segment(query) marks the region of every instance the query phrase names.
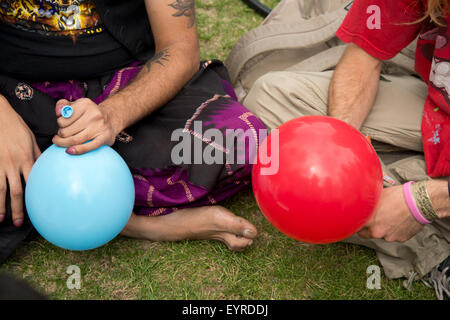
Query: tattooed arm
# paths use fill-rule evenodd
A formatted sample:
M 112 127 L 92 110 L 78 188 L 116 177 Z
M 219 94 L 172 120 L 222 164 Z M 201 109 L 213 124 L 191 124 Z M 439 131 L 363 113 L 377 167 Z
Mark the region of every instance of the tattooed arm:
M 199 48 L 197 32 L 195 22 L 195 15 L 194 0 L 145 0 L 148 15 L 154 36 L 156 48 L 156 55 L 148 61 L 140 73 L 130 85 L 100 105 L 106 111 L 116 129 L 117 133 L 154 111 L 166 103 L 178 93 L 184 85 L 195 73 L 199 67 Z
M 94 102 L 88 99 L 80 99 L 71 103 L 65 100 L 58 101 L 56 111 L 60 128 L 57 135 L 53 138 L 53 142 L 57 145 L 68 148 L 67 152 L 71 154 L 82 154 L 97 148 L 104 144 L 112 145 L 117 135 L 123 130 L 148 115 L 162 106 L 175 96 L 199 68 L 199 44 L 195 25 L 194 0 L 145 0 L 147 11 L 155 40 L 156 52 L 155 56 L 149 60 L 131 84 L 97 106 Z M 74 108 L 74 115 L 69 119 L 64 119 L 60 114 L 62 107 L 70 103 Z

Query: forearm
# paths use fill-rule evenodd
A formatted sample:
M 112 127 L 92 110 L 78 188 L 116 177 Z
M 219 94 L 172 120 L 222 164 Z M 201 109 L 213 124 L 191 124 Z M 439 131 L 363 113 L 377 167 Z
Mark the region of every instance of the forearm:
M 100 104 L 100 107 L 105 110 L 111 122 L 118 132 L 128 127 L 158 109 L 172 99 L 199 68 L 199 55 L 197 47 L 191 43 L 180 42 L 159 49 L 153 58 L 146 63 L 135 79 L 126 87 Z
M 350 44 L 338 65 L 334 73 L 329 90 L 329 116 L 337 118 L 346 122 L 358 129 L 360 129 L 371 109 L 374 103 L 378 89 L 381 66 L 381 62 L 371 56 L 355 45 Z
M 431 199 L 434 208 L 439 218 L 450 218 L 450 199 L 448 187 L 448 181 L 435 179 L 437 180 L 432 180 L 428 181 L 427 185 L 427 189 Z

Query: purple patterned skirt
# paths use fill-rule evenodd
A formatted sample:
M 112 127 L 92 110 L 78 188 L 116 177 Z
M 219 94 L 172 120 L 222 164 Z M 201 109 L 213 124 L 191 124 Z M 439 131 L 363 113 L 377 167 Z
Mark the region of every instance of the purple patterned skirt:
M 258 139 L 259 129 L 265 129 L 264 124 L 237 101 L 233 89 L 229 84 L 225 67 L 218 61 L 209 61 L 202 63 L 197 73 L 174 98 L 158 110 L 122 132 L 117 138 L 113 148 L 125 159 L 133 174 L 136 193 L 135 214 L 154 216 L 166 214 L 182 208 L 212 205 L 231 196 L 250 183 L 251 161 L 255 154 L 259 143 Z M 89 98 L 98 104 L 123 88 L 137 75 L 142 66 L 136 63 L 103 78 L 85 81 L 47 82 L 29 84 L 4 76 L 0 76 L 0 93 L 4 95 L 34 133 L 42 151 L 51 144 L 51 140 L 58 130 L 54 113 L 55 104 L 58 99 L 66 99 L 72 101 L 85 97 Z M 172 152 L 180 142 L 171 138 L 175 131 L 181 132 L 193 151 L 188 161 L 182 163 L 174 162 Z M 215 159 L 222 159 L 213 163 L 207 163 L 194 159 L 204 153 L 213 154 Z M 207 132 L 221 133 L 225 137 L 231 132 L 235 134 L 233 139 L 214 139 Z M 230 151 L 236 151 L 237 156 L 229 157 Z

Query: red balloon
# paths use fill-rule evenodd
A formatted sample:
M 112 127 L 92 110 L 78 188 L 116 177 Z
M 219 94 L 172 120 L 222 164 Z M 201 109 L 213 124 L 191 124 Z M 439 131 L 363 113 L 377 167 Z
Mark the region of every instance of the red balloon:
M 278 140 L 276 132 L 272 132 L 262 144 L 259 151 L 257 161 L 253 168 L 252 184 L 257 203 L 265 216 L 276 228 L 288 236 L 303 242 L 318 244 L 332 243 L 345 239 L 360 230 L 368 221 L 376 206 L 382 191 L 382 170 L 377 154 L 369 142 L 359 131 L 342 121 L 324 116 L 308 116 L 289 121 L 278 128 Z

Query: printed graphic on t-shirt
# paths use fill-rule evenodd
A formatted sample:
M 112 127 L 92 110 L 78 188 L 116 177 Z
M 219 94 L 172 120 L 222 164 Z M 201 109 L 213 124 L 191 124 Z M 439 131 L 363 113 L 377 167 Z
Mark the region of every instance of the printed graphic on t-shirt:
M 0 21 L 24 30 L 37 32 L 47 35 L 61 35 L 70 36 L 74 38 L 82 34 L 93 34 L 102 32 L 103 30 L 100 19 L 93 0 L 0 0 Z

